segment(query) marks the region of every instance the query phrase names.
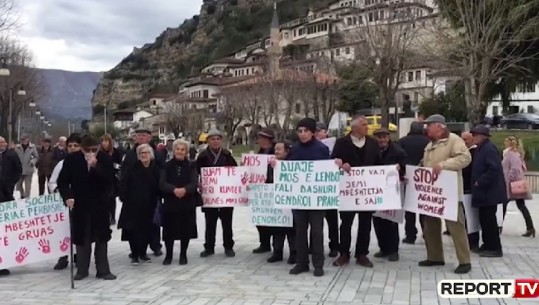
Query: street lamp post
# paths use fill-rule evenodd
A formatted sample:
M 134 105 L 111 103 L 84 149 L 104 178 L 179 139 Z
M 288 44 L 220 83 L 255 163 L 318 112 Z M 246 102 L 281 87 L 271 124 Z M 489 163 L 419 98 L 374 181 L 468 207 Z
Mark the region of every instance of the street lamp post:
M 13 139 L 13 125 L 12 127 L 13 121 L 13 92 L 19 86 L 21 87 L 20 88 L 17 93 L 17 94 L 22 96 L 26 95 L 26 93 L 22 85 L 22 82 L 19 82 L 9 90 L 9 98 L 8 129 L 9 143 L 11 143 Z

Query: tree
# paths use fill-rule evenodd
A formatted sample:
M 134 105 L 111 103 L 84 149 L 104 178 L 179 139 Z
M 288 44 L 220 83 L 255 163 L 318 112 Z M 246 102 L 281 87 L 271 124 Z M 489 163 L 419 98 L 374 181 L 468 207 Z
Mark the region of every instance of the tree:
M 340 66 L 337 70 L 340 79 L 338 85 L 338 90 L 340 101 L 337 108 L 340 111 L 346 112 L 352 115 L 362 109 L 375 107 L 379 91 L 375 84 L 372 81 L 367 71 L 362 69 L 355 64 Z
M 489 87 L 497 83 L 511 71 L 526 69 L 522 64 L 529 59 L 537 56 L 537 50 L 532 52 L 532 47 L 538 40 L 539 17 L 537 15 L 539 2 L 534 0 L 516 0 L 512 1 L 494 0 L 438 0 L 440 10 L 452 26 L 452 30 L 446 26 L 438 27 L 436 34 L 442 57 L 453 66 L 453 70 L 464 80 L 466 103 L 469 114 L 469 120 L 472 125 L 481 123 L 489 101 Z
M 401 9 L 400 3 L 388 3 L 383 5 L 385 8 L 384 15 L 380 16 L 378 11 L 373 11 L 374 15 L 367 16 L 362 9 L 358 12 L 359 26 L 350 30 L 350 37 L 355 46 L 355 64 L 370 77 L 371 81 L 375 84 L 378 90 L 378 100 L 382 118 L 382 127 L 388 127 L 389 121 L 389 108 L 394 105 L 394 98 L 401 82 L 401 72 L 411 67 L 417 61 L 419 50 L 416 44 L 419 31 L 419 27 L 416 27 L 416 22 L 420 15 L 414 9 L 407 13 Z
M 165 104 L 163 113 L 164 115 L 164 121 L 166 128 L 170 131 L 176 136 L 177 136 L 187 128 L 187 118 L 183 110 L 183 104 L 179 101 L 173 100 L 175 101 L 170 101 Z
M 216 115 L 216 120 L 218 124 L 222 126 L 226 134 L 228 141 L 229 146 L 232 145 L 234 135 L 238 127 L 242 122 L 245 114 L 243 105 L 241 104 L 246 102 L 245 98 L 247 97 L 243 91 L 235 89 L 237 90 L 226 90 L 220 95 L 218 106 L 219 110 Z
M 419 111 L 423 116 L 427 117 L 434 114 L 440 114 L 446 117 L 447 121 L 462 122 L 467 121 L 468 114 L 466 110 L 465 88 L 463 82 L 459 82 L 446 89 L 446 92 L 439 93 L 423 101 L 419 106 Z

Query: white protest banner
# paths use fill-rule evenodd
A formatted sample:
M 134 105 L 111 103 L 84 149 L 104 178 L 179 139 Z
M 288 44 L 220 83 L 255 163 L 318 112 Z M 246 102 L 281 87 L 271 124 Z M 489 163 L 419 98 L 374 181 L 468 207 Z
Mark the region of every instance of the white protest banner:
M 274 207 L 311 210 L 319 210 L 338 209 L 339 205 L 339 182 L 341 175 L 339 169 L 334 160 L 321 160 L 317 161 L 277 161 L 275 168 L 274 177 L 275 184 L 274 203 Z
M 472 207 L 472 194 L 465 194 L 463 198 L 463 204 L 466 221 L 466 225 L 468 234 L 479 232 L 481 228 L 479 220 L 479 209 Z M 503 227 L 503 205 L 499 203 L 497 210 L 496 215 L 498 227 Z
M 0 270 L 56 258 L 67 255 L 70 249 L 70 235 L 69 214 L 59 194 L 54 194 L 0 203 L 0 224 L 1 228 L 0 243 Z
M 249 183 L 255 183 L 253 184 L 261 183 L 265 183 L 267 174 L 268 165 L 270 164 L 271 160 L 275 159 L 275 155 L 255 154 L 242 154 L 241 164 L 247 168 L 249 176 L 248 179 Z
M 249 204 L 251 208 L 251 223 L 257 226 L 280 227 L 293 227 L 293 217 L 291 209 L 287 209 L 275 208 L 273 204 L 274 198 L 274 184 L 250 184 L 248 193 L 249 199 Z
M 347 173 L 345 172 L 340 181 L 340 205 L 339 210 L 344 211 L 368 211 L 402 209 L 400 186 L 400 180 L 396 165 L 389 165 L 387 166 L 354 167 Z
M 337 137 L 333 137 L 329 138 L 321 139 L 320 141 L 326 145 L 329 149 L 330 153 L 332 152 L 336 142 Z
M 377 211 L 372 215 L 375 217 L 383 218 L 384 219 L 401 224 L 405 221 L 404 220 L 405 211 L 401 209 L 398 209 L 394 210 L 381 210 Z M 400 200 L 401 208 L 404 201 L 405 193 L 405 186 L 404 184 L 400 184 Z
M 406 168 L 407 186 L 405 200 L 403 209 L 414 213 L 418 213 L 439 218 L 457 221 L 459 198 L 458 194 L 459 192 L 458 187 L 457 172 L 443 170 L 437 176 L 433 173 L 431 168 L 408 166 Z
M 203 167 L 201 170 L 201 192 L 204 208 L 214 208 L 229 207 L 248 206 L 248 201 L 247 189 L 248 181 L 248 172 L 246 167 Z

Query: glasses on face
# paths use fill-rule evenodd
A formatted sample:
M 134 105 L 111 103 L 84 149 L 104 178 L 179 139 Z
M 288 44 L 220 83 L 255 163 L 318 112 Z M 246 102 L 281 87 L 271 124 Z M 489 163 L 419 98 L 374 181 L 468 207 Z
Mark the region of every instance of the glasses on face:
M 94 147 L 89 147 L 91 148 L 83 148 L 83 151 L 88 153 L 92 152 L 90 153 L 97 153 L 99 149 Z

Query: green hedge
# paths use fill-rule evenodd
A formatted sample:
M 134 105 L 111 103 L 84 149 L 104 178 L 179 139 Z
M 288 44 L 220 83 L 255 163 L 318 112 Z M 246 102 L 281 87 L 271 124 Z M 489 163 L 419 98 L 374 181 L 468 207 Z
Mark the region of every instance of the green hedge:
M 504 148 L 504 140 L 509 136 L 515 136 L 522 140 L 523 144 L 526 154 L 526 158 L 527 166 L 529 171 L 539 171 L 539 132 L 533 131 L 510 131 L 504 130 L 502 131 L 493 131 L 491 140 L 497 145 L 501 152 Z

